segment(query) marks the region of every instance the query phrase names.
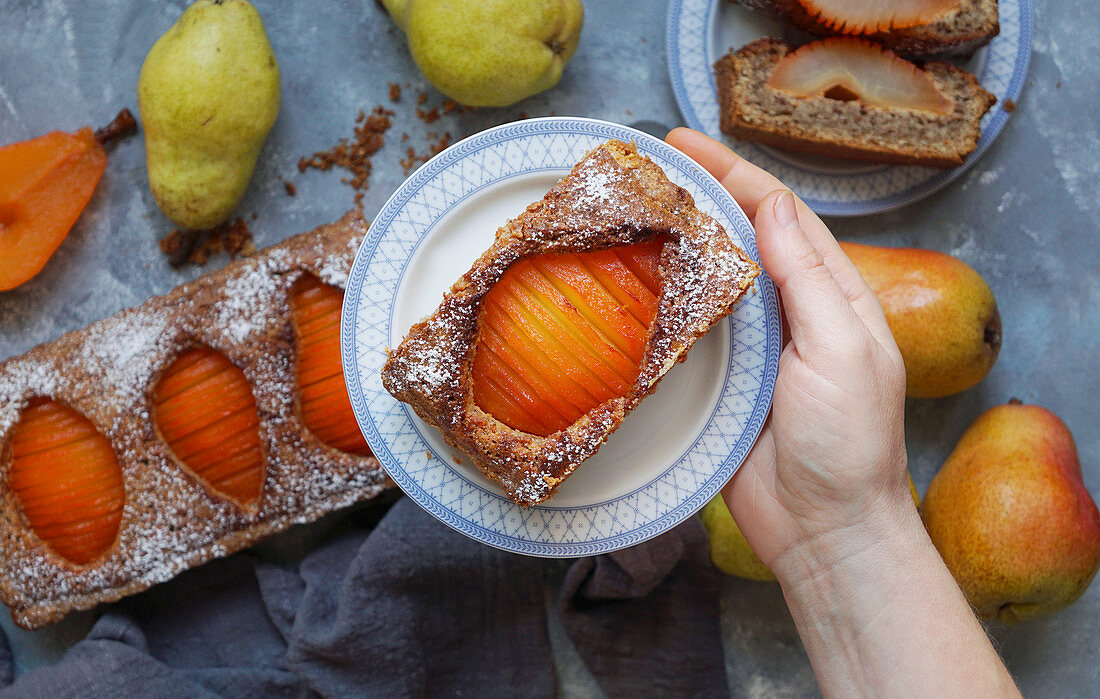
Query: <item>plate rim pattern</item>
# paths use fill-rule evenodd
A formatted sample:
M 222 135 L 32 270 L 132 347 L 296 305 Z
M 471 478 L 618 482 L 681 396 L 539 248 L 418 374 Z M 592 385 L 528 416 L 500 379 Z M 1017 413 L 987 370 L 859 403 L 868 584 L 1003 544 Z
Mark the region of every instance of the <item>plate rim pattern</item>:
M 398 188 L 378 213 L 357 253 L 347 284 L 341 322 L 341 348 L 345 378 L 355 416 L 376 457 L 398 486 L 425 510 L 459 532 L 495 547 L 522 554 L 546 557 L 575 557 L 609 552 L 630 546 L 663 533 L 697 512 L 728 480 L 747 457 L 769 413 L 781 348 L 777 295 L 772 281 L 763 274 L 757 279 L 755 292 L 764 308 L 757 322 L 763 335 L 760 385 L 749 417 L 735 443 L 728 444 L 728 453 L 701 487 L 657 517 L 632 528 L 606 537 L 564 541 L 539 541 L 523 535 L 486 527 L 441 504 L 404 468 L 383 437 L 370 410 L 368 397 L 382 391 L 380 381 L 362 373 L 359 332 L 371 329 L 361 326 L 360 312 L 364 305 L 370 266 L 397 214 L 428 184 L 467 157 L 510 140 L 556 136 L 582 138 L 633 140 L 644 153 L 669 161 L 691 179 L 691 185 L 711 198 L 732 226 L 741 246 L 753 259 L 758 260 L 753 230 L 743 212 L 720 184 L 685 155 L 651 135 L 623 125 L 584 117 L 545 117 L 504 124 L 473 135 L 449 147 L 422 166 Z M 439 455 L 433 461 L 474 488 L 477 495 L 518 517 L 542 512 L 544 517 L 572 513 L 594 523 L 594 516 L 614 516 L 611 507 L 656 484 L 676 468 L 684 457 L 639 489 L 600 502 L 576 507 L 548 505 L 525 509 L 471 481 Z M 507 178 L 499 177 L 476 186 L 433 217 L 402 261 L 403 268 L 435 224 L 459 203 L 481 189 Z M 731 328 L 726 380 L 707 424 L 684 453 L 690 453 L 708 431 L 728 389 L 736 335 Z M 392 283 L 394 293 L 385 299 L 385 343 L 391 340 L 395 295 L 403 277 L 403 269 Z M 401 405 L 414 433 L 418 433 L 407 406 Z M 523 170 L 527 172 L 559 169 L 555 166 Z M 573 162 L 559 167 L 566 172 Z

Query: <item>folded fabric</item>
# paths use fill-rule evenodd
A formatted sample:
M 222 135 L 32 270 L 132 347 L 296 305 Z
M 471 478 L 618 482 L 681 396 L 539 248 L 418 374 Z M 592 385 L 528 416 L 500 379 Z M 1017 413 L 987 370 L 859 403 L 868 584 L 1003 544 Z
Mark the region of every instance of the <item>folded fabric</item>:
M 437 522 L 407 499 L 400 499 L 371 531 L 355 517 L 298 560 L 276 562 L 256 551 L 212 563 L 106 610 L 86 637 L 53 666 L 26 672 L 12 683 L 12 657 L 5 638 L 0 639 L 0 696 L 36 697 L 105 696 L 296 696 L 313 693 L 329 696 L 432 696 L 448 694 L 554 696 L 558 687 L 547 623 L 548 582 L 554 564 L 497 550 L 468 539 Z M 728 694 L 719 631 L 717 574 L 706 558 L 705 536 L 695 520 L 627 551 L 573 562 L 559 593 L 557 609 L 574 645 L 603 691 L 610 695 L 715 696 Z

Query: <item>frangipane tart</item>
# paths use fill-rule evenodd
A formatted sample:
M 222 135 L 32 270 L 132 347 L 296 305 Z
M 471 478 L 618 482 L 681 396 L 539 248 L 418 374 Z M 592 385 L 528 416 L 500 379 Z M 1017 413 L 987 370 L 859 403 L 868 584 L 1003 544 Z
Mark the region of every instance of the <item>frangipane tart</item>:
M 494 243 L 448 291 L 439 307 L 426 319 L 414 325 L 381 369 L 384 387 L 442 433 L 447 442 L 463 452 L 516 503 L 527 507 L 547 500 L 581 462 L 593 455 L 670 368 L 684 359 L 693 343 L 733 309 L 760 271 L 714 219 L 696 207 L 690 193 L 671 182 L 657 164 L 638 153 L 635 145 L 612 140 L 592 150 L 546 195 L 497 231 Z

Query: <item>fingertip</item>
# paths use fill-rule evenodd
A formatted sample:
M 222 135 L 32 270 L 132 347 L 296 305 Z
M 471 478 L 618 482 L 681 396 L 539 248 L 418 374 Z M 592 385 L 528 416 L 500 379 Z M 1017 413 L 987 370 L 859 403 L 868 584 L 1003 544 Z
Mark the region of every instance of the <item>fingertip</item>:
M 678 126 L 668 132 L 664 140 L 672 145 L 684 139 L 689 138 L 693 130 L 687 127 Z

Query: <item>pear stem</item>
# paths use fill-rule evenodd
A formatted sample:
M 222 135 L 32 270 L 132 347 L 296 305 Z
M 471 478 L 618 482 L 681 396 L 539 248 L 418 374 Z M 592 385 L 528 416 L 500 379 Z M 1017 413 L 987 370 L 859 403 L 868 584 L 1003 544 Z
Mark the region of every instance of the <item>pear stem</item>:
M 127 108 L 123 108 L 109 124 L 104 127 L 97 130 L 94 135 L 95 140 L 101 145 L 104 145 L 110 141 L 122 137 L 127 136 L 137 131 L 137 123 L 132 113 Z

